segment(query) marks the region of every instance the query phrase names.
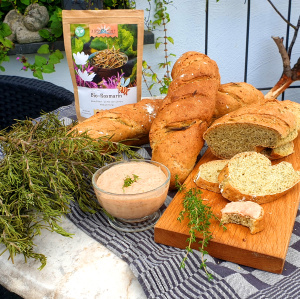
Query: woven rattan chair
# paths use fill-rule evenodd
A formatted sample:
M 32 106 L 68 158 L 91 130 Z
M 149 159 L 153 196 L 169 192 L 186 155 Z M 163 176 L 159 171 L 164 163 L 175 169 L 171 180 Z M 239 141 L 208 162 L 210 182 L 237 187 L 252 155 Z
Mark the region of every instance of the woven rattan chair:
M 12 125 L 16 120 L 23 120 L 29 118 L 36 118 L 40 116 L 42 111 L 45 112 L 50 112 L 62 106 L 70 105 L 74 100 L 74 94 L 68 90 L 64 88 L 48 82 L 36 79 L 26 78 L 15 76 L 0 75 L 0 129 L 3 129 Z

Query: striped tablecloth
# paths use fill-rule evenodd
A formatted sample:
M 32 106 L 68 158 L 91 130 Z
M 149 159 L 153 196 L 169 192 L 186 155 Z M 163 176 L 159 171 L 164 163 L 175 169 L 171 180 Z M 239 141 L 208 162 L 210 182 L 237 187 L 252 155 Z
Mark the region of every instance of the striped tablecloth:
M 87 234 L 105 246 L 122 259 L 127 262 L 143 288 L 147 298 L 159 299 L 230 298 L 278 298 L 300 298 L 300 210 L 298 212 L 286 259 L 283 273 L 279 275 L 236 264 L 207 256 L 208 271 L 214 275 L 213 281 L 208 281 L 204 271 L 199 268 L 201 257 L 200 253 L 195 250 L 189 255 L 185 269 L 180 269 L 179 265 L 185 254 L 185 250 L 178 249 L 160 244 L 154 243 L 154 228 L 143 232 L 129 233 L 119 232 L 110 226 L 105 215 L 101 213 L 91 214 L 82 212 L 76 202 L 71 205 L 71 213 L 67 216 L 73 223 Z M 67 123 L 72 119 L 76 119 L 76 115 L 74 105 L 59 108 L 59 116 Z M 146 145 L 138 151 L 144 158 L 151 158 L 151 148 Z M 170 192 L 162 210 L 166 208 L 175 194 Z

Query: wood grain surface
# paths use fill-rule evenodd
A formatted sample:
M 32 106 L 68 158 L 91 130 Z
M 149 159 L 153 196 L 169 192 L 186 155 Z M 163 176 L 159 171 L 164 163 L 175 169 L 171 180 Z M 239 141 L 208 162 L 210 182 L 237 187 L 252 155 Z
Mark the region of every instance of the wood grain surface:
M 286 255 L 296 216 L 299 204 L 300 182 L 290 190 L 287 194 L 272 202 L 262 205 L 265 212 L 266 222 L 266 226 L 264 230 L 254 235 L 252 235 L 247 227 L 235 224 L 226 224 L 227 230 L 223 231 L 217 220 L 212 220 L 210 228 L 213 238 L 209 243 L 207 250 L 211 256 L 243 265 L 275 273 L 281 273 L 283 269 Z M 188 231 L 188 219 L 186 218 L 180 223 L 177 219 L 180 212 L 183 208 L 182 203 L 185 194 L 178 192 L 155 226 L 154 231 L 154 238 L 155 242 L 179 248 L 186 248 L 187 244 L 186 240 L 189 236 Z M 221 210 L 229 201 L 224 198 L 219 194 L 202 189 L 203 193 L 201 195 L 202 199 L 207 199 L 206 204 L 211 206 L 214 214 L 221 218 Z M 295 170 L 300 170 L 300 135 L 295 141 L 295 152 L 286 158 L 274 161 L 272 164 L 276 164 L 282 161 L 291 162 Z M 188 189 L 196 187 L 193 178 L 201 164 L 216 159 L 208 149 L 185 182 Z M 193 244 L 192 248 L 198 249 L 200 244 L 196 243 L 202 238 L 199 233 L 197 241 Z

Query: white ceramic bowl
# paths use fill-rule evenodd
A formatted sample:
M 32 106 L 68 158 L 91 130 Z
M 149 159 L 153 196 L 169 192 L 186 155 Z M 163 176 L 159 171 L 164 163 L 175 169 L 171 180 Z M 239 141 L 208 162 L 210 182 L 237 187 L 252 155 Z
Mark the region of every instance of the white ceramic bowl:
M 146 220 L 148 216 L 156 212 L 163 204 L 167 196 L 170 180 L 170 172 L 166 166 L 154 161 L 141 159 L 135 160 L 122 161 L 111 163 L 101 168 L 95 172 L 92 178 L 92 182 L 95 193 L 99 203 L 110 215 L 126 222 L 137 222 Z M 117 166 L 121 164 L 125 165 L 126 169 L 130 172 L 130 166 L 137 163 L 141 167 L 147 167 L 147 163 L 157 167 L 159 171 L 163 172 L 165 176 L 164 181 L 154 188 L 145 192 L 141 192 L 133 194 L 115 193 L 111 191 L 104 190 L 99 187 L 97 183 L 100 175 L 109 170 L 111 171 L 110 177 L 113 177 L 114 174 L 119 172 Z M 137 182 L 132 184 L 139 184 L 139 179 Z M 114 179 L 112 184 L 118 179 Z

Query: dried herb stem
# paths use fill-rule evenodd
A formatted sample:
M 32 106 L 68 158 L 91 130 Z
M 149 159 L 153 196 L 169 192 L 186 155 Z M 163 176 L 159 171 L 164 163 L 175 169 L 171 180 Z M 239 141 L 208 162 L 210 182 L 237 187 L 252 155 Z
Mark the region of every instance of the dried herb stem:
M 112 69 L 121 67 L 125 64 L 127 63 L 127 58 L 125 54 L 120 52 L 119 49 L 111 48 L 113 49 L 106 49 L 101 51 L 94 56 L 92 60 L 92 64 L 100 68 L 108 69 Z

